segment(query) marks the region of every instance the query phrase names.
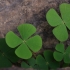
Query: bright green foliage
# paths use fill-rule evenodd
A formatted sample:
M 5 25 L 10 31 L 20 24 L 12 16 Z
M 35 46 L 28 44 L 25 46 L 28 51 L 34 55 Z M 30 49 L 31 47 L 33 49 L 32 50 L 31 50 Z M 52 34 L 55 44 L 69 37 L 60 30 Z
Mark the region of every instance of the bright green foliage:
M 29 68 L 38 69 L 40 67 L 36 64 L 36 60 L 33 58 L 31 58 L 26 61 L 28 62 L 24 62 L 24 60 L 21 64 L 21 67 L 24 68 Z
M 64 3 L 60 5 L 59 9 L 60 8 L 60 12 L 61 12 L 62 20 L 58 14 L 57 13 L 54 9 L 50 9 L 46 15 L 46 18 L 48 22 L 52 27 L 56 27 L 53 29 L 53 33 L 58 40 L 62 42 L 65 41 L 68 39 L 68 32 L 67 32 L 67 28 L 70 30 L 70 4 Z M 68 27 L 66 28 L 66 27 Z
M 63 44 L 61 43 L 59 44 L 57 44 L 55 48 L 57 50 L 55 51 L 54 51 L 53 55 L 55 60 L 58 61 L 60 61 L 64 60 L 65 63 L 70 63 L 70 47 L 69 45 L 65 51 L 65 49 Z
M 19 57 L 24 59 L 29 59 L 32 56 L 32 52 L 31 51 L 33 51 L 33 52 L 38 52 L 41 49 L 42 46 L 42 40 L 41 37 L 39 35 L 32 36 L 36 32 L 36 28 L 32 25 L 31 24 L 21 24 L 21 25 L 19 25 L 17 29 L 18 29 L 19 32 L 21 36 L 21 38 L 18 37 L 17 35 L 14 34 L 12 31 L 9 32 L 6 35 L 5 39 L 6 39 L 6 42 L 8 44 L 8 46 L 12 48 L 18 47 L 16 48 L 15 53 Z M 32 36 L 32 37 L 31 36 Z M 22 39 L 21 39 L 22 38 Z
M 11 62 L 16 63 L 20 59 L 15 55 L 15 53 L 14 53 L 14 49 L 9 48 L 8 45 L 6 44 L 5 39 L 3 38 L 0 39 L 0 68 L 6 68 L 6 67 L 11 67 L 12 66 L 12 63 Z M 10 62 L 10 61 L 12 61 Z
M 70 4 L 64 3 L 60 5 L 60 10 L 63 21 L 70 31 Z
M 44 58 L 42 55 L 38 55 L 36 58 L 36 61 L 40 68 L 40 69 L 45 70 L 49 70 L 49 67 L 51 69 L 55 69 L 59 67 L 59 63 L 54 60 L 53 56 L 53 52 L 49 50 L 45 51 L 44 50 L 43 56 L 44 54 Z

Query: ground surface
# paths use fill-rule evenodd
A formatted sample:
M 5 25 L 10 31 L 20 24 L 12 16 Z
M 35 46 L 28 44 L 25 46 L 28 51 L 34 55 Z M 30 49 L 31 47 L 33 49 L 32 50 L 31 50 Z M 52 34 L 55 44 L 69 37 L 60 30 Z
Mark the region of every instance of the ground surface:
M 42 37 L 43 41 L 43 49 L 45 49 L 49 48 L 53 49 L 58 42 L 58 41 L 54 36 L 52 33 L 52 29 L 54 29 L 50 26 L 48 24 L 45 17 L 47 11 L 51 8 L 57 9 L 56 10 L 59 14 L 59 5 L 62 3 L 70 3 L 70 0 L 0 0 L 0 38 L 6 37 L 5 36 L 5 34 L 9 31 L 11 30 L 18 34 L 18 32 L 16 28 L 19 24 L 26 23 L 30 23 L 34 25 L 35 27 L 36 25 L 37 30 L 37 34 L 38 34 Z M 65 45 L 70 45 L 70 37 L 69 35 L 69 39 L 65 42 Z M 69 70 L 67 69 L 62 69 L 65 70 Z M 16 70 L 16 69 L 12 69 L 12 70 Z M 21 70 L 19 69 L 17 69 L 17 70 Z M 70 35 L 70 31 L 69 34 Z M 9 70 L 8 68 L 7 70 Z

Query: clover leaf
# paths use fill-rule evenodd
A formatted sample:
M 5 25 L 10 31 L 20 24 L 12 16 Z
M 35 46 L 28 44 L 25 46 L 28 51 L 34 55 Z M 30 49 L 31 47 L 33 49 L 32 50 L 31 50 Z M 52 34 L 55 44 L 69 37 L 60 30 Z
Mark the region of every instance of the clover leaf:
M 42 55 L 39 55 L 36 57 L 36 61 L 40 68 L 43 70 L 49 70 L 49 67 L 50 69 L 55 69 L 59 67 L 59 63 L 57 62 L 53 59 L 53 52 L 49 50 L 46 51 L 44 51 L 43 56 Z M 43 57 L 44 56 L 44 57 Z
M 12 63 L 14 63 L 18 62 L 19 58 L 15 55 L 14 50 L 16 49 L 12 49 L 9 47 L 8 46 L 6 43 L 4 38 L 1 38 L 0 41 L 0 68 L 7 68 L 12 66 Z
M 13 66 L 12 65 L 12 63 L 7 59 L 5 55 L 2 55 L 4 54 L 0 52 L 0 68 L 5 68 Z
M 62 17 L 60 18 L 60 17 L 54 9 L 50 9 L 46 15 L 46 18 L 48 22 L 53 27 L 56 27 L 53 29 L 53 33 L 55 37 L 56 37 L 58 40 L 62 42 L 65 41 L 68 39 L 68 32 L 67 32 L 67 28 L 70 30 L 70 4 L 64 3 L 60 5 L 59 9 L 60 8 L 60 12 Z M 66 27 L 68 27 L 66 28 Z
M 7 59 L 8 59 L 12 62 L 14 63 L 18 62 L 19 58 L 15 55 L 14 51 L 16 50 L 9 47 L 8 46 L 5 41 L 5 38 L 1 38 L 0 41 L 0 52 L 4 55 L 5 55 Z
M 9 48 L 7 48 L 7 46 L 5 42 L 5 39 L 1 38 L 3 39 L 0 39 L 0 68 L 5 68 L 13 66 L 12 65 L 12 64 L 7 57 L 5 52 L 7 52 L 7 51 L 11 49 Z M 3 53 L 3 51 L 4 51 L 4 52 Z
M 57 44 L 55 48 L 57 50 L 55 51 L 54 51 L 53 55 L 55 60 L 57 61 L 61 61 L 64 60 L 65 63 L 70 63 L 70 47 L 69 45 L 65 51 L 64 46 L 64 44 L 62 43 L 58 44 Z
M 42 47 L 42 40 L 41 37 L 39 35 L 32 36 L 36 32 L 36 28 L 32 25 L 31 24 L 22 24 L 18 26 L 17 30 L 18 29 L 19 32 L 21 36 L 21 38 L 20 38 L 11 31 L 7 33 L 5 38 L 6 39 L 6 42 L 8 46 L 12 48 L 16 48 L 15 53 L 19 57 L 24 59 L 29 59 L 32 56 L 32 52 L 38 52 L 41 48 Z M 31 51 L 33 51 L 31 52 Z M 21 39 L 22 38 L 22 39 Z
M 36 60 L 33 58 L 31 58 L 26 61 L 28 62 L 23 61 L 21 64 L 21 67 L 24 68 L 29 68 L 38 69 L 40 67 L 36 64 Z

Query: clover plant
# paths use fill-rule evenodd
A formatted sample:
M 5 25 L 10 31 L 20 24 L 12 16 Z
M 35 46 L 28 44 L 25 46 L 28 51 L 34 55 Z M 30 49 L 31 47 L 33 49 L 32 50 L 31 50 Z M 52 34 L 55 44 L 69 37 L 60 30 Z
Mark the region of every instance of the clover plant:
M 27 59 L 31 58 L 32 54 L 32 52 L 37 52 L 41 49 L 42 45 L 42 40 L 40 36 L 38 35 L 33 36 L 33 35 L 36 31 L 36 28 L 31 24 L 22 24 L 17 27 L 17 28 L 21 36 L 21 38 L 20 38 L 15 34 L 11 31 L 7 33 L 5 38 L 6 40 L 7 45 L 12 48 L 16 48 L 15 53 L 17 56 L 23 59 Z
M 43 54 L 42 55 L 38 54 L 40 55 L 36 55 L 38 56 L 34 58 L 32 57 L 33 53 L 35 53 L 39 51 L 42 47 L 42 40 L 40 36 L 36 34 L 35 35 L 36 29 L 32 24 L 27 24 L 29 23 L 19 25 L 17 28 L 20 34 L 19 36 L 21 37 L 18 37 L 14 32 L 10 31 L 6 34 L 5 39 L 3 38 L 0 39 L 0 68 L 4 68 L 13 66 L 12 65 L 12 63 L 16 63 L 18 62 L 20 58 L 25 59 L 27 60 L 24 60 L 18 64 L 21 64 L 21 67 L 24 68 L 33 68 L 37 70 L 55 70 L 60 67 L 60 65 L 61 63 L 63 67 L 69 66 L 70 62 L 70 46 L 66 47 L 66 50 L 63 43 L 62 42 L 66 41 L 68 38 L 68 34 L 67 27 L 70 31 L 70 4 L 64 3 L 59 6 L 59 7 L 61 15 L 61 18 L 54 9 L 50 9 L 46 15 L 46 18 L 49 24 L 53 27 L 54 27 L 53 31 L 52 31 L 54 35 L 61 43 L 60 43 L 55 46 L 55 50 L 54 52 L 50 50 L 45 50 Z M 65 64 L 62 64 L 63 63 Z
M 7 44 L 6 43 L 4 38 L 1 38 L 0 41 L 0 68 L 6 67 L 4 68 L 9 67 L 13 66 L 12 65 L 12 63 L 16 63 L 19 59 L 14 53 L 14 49 L 9 48 Z
M 53 52 L 51 50 L 47 50 L 45 51 L 44 52 L 42 57 L 42 55 L 38 55 L 36 58 L 36 61 L 39 66 L 42 70 L 49 70 L 49 67 L 51 69 L 55 69 L 59 67 L 59 65 L 60 67 L 59 62 L 56 62 L 53 57 Z M 44 57 L 43 58 L 43 56 L 44 56 Z
M 21 64 L 21 67 L 24 68 L 28 68 L 39 69 L 39 67 L 36 62 L 36 59 L 35 58 L 32 58 L 28 59 L 25 63 L 24 60 Z
M 55 48 L 57 50 L 55 51 L 54 51 L 53 55 L 55 60 L 58 61 L 62 61 L 63 59 L 65 63 L 70 63 L 70 46 L 67 47 L 65 51 L 64 44 L 62 43 L 58 43 L 60 44 L 57 44 Z
M 62 42 L 67 40 L 68 38 L 68 36 L 67 27 L 70 31 L 70 4 L 64 3 L 62 3 L 59 7 L 61 15 L 61 18 L 54 9 L 50 9 L 46 15 L 46 18 L 49 24 L 53 27 L 56 27 L 53 29 L 53 33 L 56 38 L 60 41 Z

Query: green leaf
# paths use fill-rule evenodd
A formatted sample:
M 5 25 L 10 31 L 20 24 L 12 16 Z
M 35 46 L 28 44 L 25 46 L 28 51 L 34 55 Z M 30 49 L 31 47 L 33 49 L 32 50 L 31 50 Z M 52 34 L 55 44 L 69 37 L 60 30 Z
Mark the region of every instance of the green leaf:
M 5 53 L 6 57 L 12 62 L 14 63 L 18 62 L 18 61 L 20 58 L 19 59 L 15 53 L 15 49 L 13 49 L 9 50 L 9 51 Z
M 0 51 L 5 53 L 9 51 L 11 48 L 6 44 L 5 39 L 6 38 L 1 38 L 0 41 Z
M 0 53 L 0 68 L 7 68 L 12 66 L 12 64 L 4 55 Z
M 37 36 L 32 37 L 29 39 L 28 39 L 26 43 L 30 49 L 34 52 L 37 52 L 41 49 L 42 45 L 42 41 L 40 36 L 39 35 L 35 35 Z
M 26 45 L 27 44 L 22 43 L 24 44 L 22 44 L 16 49 L 15 53 L 18 57 L 26 59 L 29 59 L 32 55 L 31 51 L 29 49 Z
M 64 44 L 62 43 L 60 43 L 56 45 L 55 49 L 60 52 L 63 53 L 64 53 L 65 49 L 64 48 Z
M 32 25 L 30 24 L 22 24 L 18 26 L 18 29 L 23 40 L 26 40 L 27 39 L 36 32 L 36 28 Z
M 32 67 L 37 70 L 41 70 L 39 66 L 37 64 Z
M 65 54 L 64 57 L 64 62 L 66 63 L 70 63 L 70 54 Z
M 36 61 L 40 68 L 44 70 L 49 70 L 49 68 L 50 68 L 54 69 L 59 68 L 60 65 L 59 62 L 56 62 L 53 57 L 53 52 L 49 50 L 45 50 L 43 54 L 45 56 L 43 57 L 40 55 L 39 54 L 36 58 Z M 44 59 L 44 57 L 45 57 L 45 58 Z
M 38 67 L 40 68 L 38 69 L 43 70 L 49 70 L 49 69 L 48 65 L 43 65 Z
M 56 38 L 60 41 L 62 42 L 67 40 L 68 38 L 68 33 L 65 25 L 63 24 L 62 24 L 58 26 L 53 29 L 53 33 Z
M 34 34 L 32 33 L 35 33 L 36 29 L 33 25 L 29 24 L 22 24 L 18 26 L 18 31 L 19 29 L 20 34 L 23 38 L 23 40 L 21 39 L 11 31 L 7 33 L 6 38 L 5 37 L 7 45 L 12 48 L 16 48 L 15 54 L 19 57 L 24 59 L 28 59 L 32 56 L 32 52 L 30 51 L 37 52 L 41 49 L 42 45 L 42 40 L 40 36 L 39 35 L 33 36 L 35 37 L 29 37 Z M 27 53 L 27 51 L 28 51 L 28 52 Z
M 56 26 L 63 23 L 61 18 L 60 17 L 54 9 L 50 9 L 46 15 L 46 18 L 48 22 L 51 26 Z
M 70 63 L 70 46 L 68 46 L 66 50 L 64 50 L 64 46 L 63 43 L 59 43 L 61 44 L 57 44 L 55 48 L 57 51 L 56 50 L 53 54 L 55 60 L 57 61 L 61 61 L 63 58 L 64 62 L 65 63 Z
M 36 58 L 36 60 L 37 64 L 41 65 L 45 65 L 45 63 L 46 63 L 44 58 L 40 55 L 39 54 Z
M 66 63 L 70 63 L 70 46 L 68 46 L 65 52 L 64 57 L 64 62 Z
M 64 3 L 63 2 L 60 6 L 60 10 L 63 21 L 68 28 L 69 30 L 70 28 L 70 4 Z
M 48 70 L 48 65 L 46 65 L 46 62 L 44 58 L 40 55 L 39 54 L 36 58 L 36 61 L 40 68 L 44 70 L 44 69 L 47 70 Z
M 46 50 L 46 52 L 45 50 L 43 54 L 47 62 L 51 62 L 53 58 L 53 52 L 50 50 Z
M 66 53 L 70 54 L 70 46 L 68 46 L 66 50 Z
M 30 66 L 34 66 L 36 64 L 36 60 L 33 58 L 31 58 L 26 61 L 28 62 Z
M 59 67 L 59 63 L 54 60 L 53 56 L 53 52 L 50 50 L 45 50 L 47 51 L 43 51 L 45 52 L 43 53 L 45 58 L 48 63 L 48 64 L 50 67 L 51 68 L 55 69 Z
M 63 58 L 63 54 L 59 52 L 55 51 L 53 54 L 55 60 L 57 61 L 61 61 Z
M 6 36 L 6 42 L 9 47 L 14 48 L 23 42 L 20 38 L 11 31 L 7 33 Z
M 23 61 L 21 64 L 21 67 L 24 68 L 29 68 L 29 65 Z
M 53 29 L 53 33 L 56 38 L 60 41 L 62 42 L 67 40 L 68 38 L 68 33 L 66 27 L 67 26 L 69 30 L 70 28 L 70 4 L 64 3 L 60 5 L 60 10 L 62 18 L 62 20 L 54 9 L 50 9 L 46 15 L 46 18 L 48 22 L 51 26 L 56 27 Z
M 21 64 L 21 67 L 26 68 L 35 68 L 35 69 L 39 68 L 37 64 L 36 65 L 36 60 L 33 58 L 31 58 L 26 61 L 28 62 L 24 62 L 24 60 Z
M 5 53 L 5 57 L 9 59 L 10 61 L 14 63 L 18 61 L 19 59 L 14 52 L 15 50 L 16 49 L 11 49 L 6 43 L 4 38 L 1 38 L 0 41 L 0 50 L 4 55 Z
M 49 64 L 50 68 L 55 69 L 55 70 L 60 67 L 60 63 L 54 60 Z

